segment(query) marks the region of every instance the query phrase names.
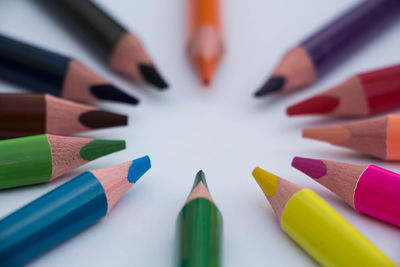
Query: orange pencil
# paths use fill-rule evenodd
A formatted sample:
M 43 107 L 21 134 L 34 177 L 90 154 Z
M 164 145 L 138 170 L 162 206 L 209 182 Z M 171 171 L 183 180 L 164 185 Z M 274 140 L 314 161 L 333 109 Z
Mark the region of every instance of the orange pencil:
M 189 0 L 189 29 L 188 50 L 190 58 L 204 85 L 209 85 L 211 82 L 215 71 L 223 52 L 223 44 L 220 19 L 220 11 L 219 0 Z

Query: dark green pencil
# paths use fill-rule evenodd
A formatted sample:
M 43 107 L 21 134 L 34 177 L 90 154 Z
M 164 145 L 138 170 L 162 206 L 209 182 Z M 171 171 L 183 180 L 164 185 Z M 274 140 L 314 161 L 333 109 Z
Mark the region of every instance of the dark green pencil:
M 222 242 L 223 223 L 222 216 L 214 202 L 209 192 L 204 173 L 203 171 L 199 171 L 196 176 L 192 189 L 178 217 L 177 224 L 177 242 L 178 240 L 177 266 L 183 267 L 216 267 L 221 266 Z

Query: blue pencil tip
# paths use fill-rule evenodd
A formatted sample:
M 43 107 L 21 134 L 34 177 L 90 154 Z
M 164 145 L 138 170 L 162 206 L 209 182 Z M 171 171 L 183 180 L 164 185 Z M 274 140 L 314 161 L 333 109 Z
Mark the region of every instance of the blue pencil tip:
M 136 183 L 151 167 L 151 162 L 149 157 L 147 156 L 146 156 L 133 160 L 131 165 L 129 169 L 128 176 L 128 181 L 131 183 Z

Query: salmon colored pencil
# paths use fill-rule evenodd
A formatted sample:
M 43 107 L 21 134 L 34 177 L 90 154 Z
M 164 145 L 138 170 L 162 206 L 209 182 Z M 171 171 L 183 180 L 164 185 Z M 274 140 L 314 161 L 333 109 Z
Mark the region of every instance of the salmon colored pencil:
M 280 222 L 281 227 L 294 241 L 314 258 L 317 262 L 323 266 L 395 266 L 397 265 L 393 262 L 322 199 L 310 189 L 303 188 L 286 180 L 257 167 L 253 172 L 254 177 L 266 196 Z
M 303 137 L 328 142 L 332 144 L 355 150 L 377 157 L 384 160 L 400 160 L 400 114 L 392 114 L 375 118 L 342 124 L 316 128 L 304 129 L 303 132 Z
M 345 202 L 358 211 L 400 227 L 400 175 L 373 165 L 363 164 L 352 164 L 327 160 L 311 159 L 307 158 L 295 157 L 292 162 L 292 166 L 312 178 L 317 182 L 326 187 L 343 199 Z
M 204 85 L 209 85 L 213 79 L 214 73 L 222 55 L 223 51 L 223 42 L 221 30 L 220 15 L 220 5 L 219 0 L 189 0 L 189 17 L 190 21 L 189 32 L 188 49 L 189 55 Z

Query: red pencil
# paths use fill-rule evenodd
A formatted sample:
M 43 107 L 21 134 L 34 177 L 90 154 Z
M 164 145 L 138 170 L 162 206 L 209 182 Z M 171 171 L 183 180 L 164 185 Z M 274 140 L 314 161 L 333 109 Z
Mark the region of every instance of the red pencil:
M 313 97 L 291 106 L 287 110 L 287 115 L 321 114 L 335 116 L 365 116 L 381 112 L 400 107 L 400 65 L 393 66 L 359 74 L 351 77 L 330 89 Z

